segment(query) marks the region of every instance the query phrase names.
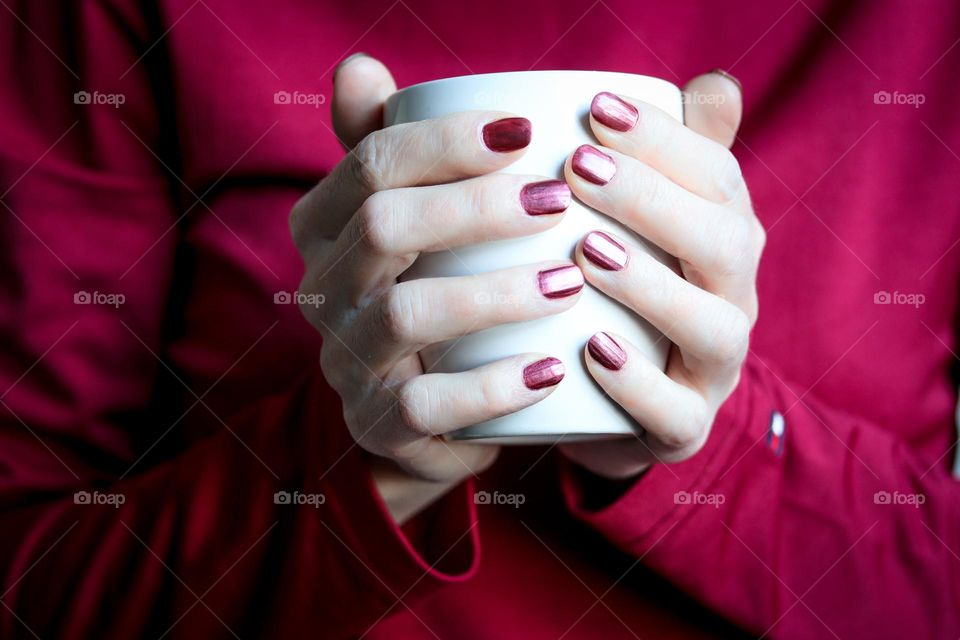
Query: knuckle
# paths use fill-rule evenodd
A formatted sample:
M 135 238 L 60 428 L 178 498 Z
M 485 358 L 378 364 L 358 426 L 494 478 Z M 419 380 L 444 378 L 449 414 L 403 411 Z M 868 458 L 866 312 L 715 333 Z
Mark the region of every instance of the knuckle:
M 340 378 L 341 369 L 338 356 L 334 353 L 334 349 L 329 346 L 325 340 L 320 352 L 320 362 L 321 370 L 327 380 L 333 383 Z
M 385 335 L 388 339 L 398 343 L 406 343 L 415 341 L 417 319 L 415 311 L 415 305 L 412 301 L 411 288 L 403 283 L 393 286 L 384 293 L 379 304 L 379 322 Z
M 375 192 L 366 199 L 356 214 L 355 241 L 363 246 L 369 252 L 375 255 L 389 255 L 393 244 L 393 236 L 390 225 L 390 196 L 385 192 Z
M 460 196 L 463 201 L 461 205 L 464 211 L 475 212 L 479 214 L 489 211 L 488 200 L 491 194 L 489 190 L 501 188 L 500 185 L 483 180 L 469 180 L 461 183 L 461 187 Z
M 687 432 L 682 449 L 686 455 L 692 455 L 701 449 L 705 443 L 709 433 L 711 422 L 709 414 L 709 410 L 705 402 L 701 401 L 691 405 Z
M 652 260 L 643 259 L 643 266 L 639 264 L 641 260 L 634 261 L 634 269 L 636 269 L 636 277 L 632 278 L 629 284 L 628 294 L 634 307 L 639 310 L 648 309 L 661 304 L 670 317 L 687 317 L 693 310 L 693 303 L 690 296 L 686 295 L 683 288 L 677 286 L 677 278 L 670 269 L 664 267 Z
M 700 401 L 688 404 L 686 415 L 678 423 L 676 429 L 665 435 L 661 439 L 666 447 L 675 454 L 675 458 L 684 459 L 694 454 L 704 445 L 709 433 L 710 422 L 708 409 L 705 402 Z
M 512 398 L 509 389 L 509 385 L 504 384 L 504 380 L 500 378 L 490 377 L 482 378 L 478 387 L 478 401 L 485 411 L 489 413 L 490 419 L 501 416 L 509 412 Z
M 714 171 L 714 187 L 725 203 L 735 200 L 740 194 L 744 185 L 742 170 L 736 157 L 726 148 L 719 145 L 720 150 Z
M 401 386 L 397 393 L 397 405 L 396 409 L 399 425 L 405 430 L 421 437 L 432 437 L 426 418 L 429 414 L 432 401 L 430 391 L 423 385 L 412 381 Z
M 721 322 L 712 344 L 712 355 L 715 361 L 725 368 L 738 368 L 745 358 L 747 353 L 749 342 L 750 321 L 746 314 L 738 308 L 731 306 L 731 311 L 726 319 Z
M 359 142 L 347 157 L 348 167 L 350 173 L 358 184 L 371 191 L 378 191 L 382 189 L 389 156 L 388 141 L 388 135 L 380 129 L 369 134 Z

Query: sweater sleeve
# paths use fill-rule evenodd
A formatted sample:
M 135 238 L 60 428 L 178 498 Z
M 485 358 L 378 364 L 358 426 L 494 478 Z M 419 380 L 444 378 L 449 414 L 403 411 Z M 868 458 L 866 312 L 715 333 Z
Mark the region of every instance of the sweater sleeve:
M 170 180 L 147 148 L 165 149 L 161 64 L 143 53 L 161 34 L 151 32 L 134 10 L 98 0 L 55 5 L 22 0 L 0 9 L 0 141 L 0 540 L 0 637 L 117 638 L 160 637 L 357 637 L 386 615 L 448 583 L 465 579 L 475 570 L 477 534 L 469 485 L 433 507 L 429 539 L 415 541 L 396 526 L 378 495 L 363 457 L 340 420 L 340 402 L 316 368 L 274 395 L 251 402 L 238 397 L 236 412 L 218 417 L 200 405 L 190 417 L 190 428 L 211 434 L 190 444 L 151 408 L 165 403 L 156 382 L 165 375 L 164 322 L 178 247 L 177 216 Z
M 828 637 L 955 637 L 960 631 L 960 485 L 950 475 L 946 463 L 932 467 L 881 427 L 801 397 L 754 357 L 749 357 L 740 385 L 718 414 L 706 447 L 691 459 L 677 465 L 655 465 L 617 497 L 598 506 L 596 492 L 567 465 L 563 480 L 567 503 L 576 516 L 708 606 L 757 635 L 791 638 Z

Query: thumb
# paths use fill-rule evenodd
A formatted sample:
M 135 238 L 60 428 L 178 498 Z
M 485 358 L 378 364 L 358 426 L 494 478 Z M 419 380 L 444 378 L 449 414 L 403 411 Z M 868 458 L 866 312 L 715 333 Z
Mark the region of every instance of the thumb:
M 733 77 L 720 69 L 692 78 L 683 88 L 685 109 L 684 114 L 685 123 L 690 129 L 727 147 L 732 146 L 741 122 L 743 106 L 741 84 Z
M 369 133 L 383 126 L 383 105 L 386 98 L 396 91 L 396 84 L 391 74 L 381 62 L 363 53 L 357 53 L 344 60 L 335 70 L 333 80 L 332 120 L 335 132 L 343 145 L 348 149 L 352 148 Z

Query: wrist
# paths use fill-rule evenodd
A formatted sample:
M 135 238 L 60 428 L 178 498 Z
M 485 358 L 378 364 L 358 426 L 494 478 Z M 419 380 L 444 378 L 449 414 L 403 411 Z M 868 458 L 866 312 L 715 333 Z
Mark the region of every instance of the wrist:
M 387 459 L 372 455 L 366 455 L 374 484 L 382 500 L 396 523 L 402 525 L 432 504 L 456 486 L 461 481 L 441 483 L 416 478 L 408 474 Z

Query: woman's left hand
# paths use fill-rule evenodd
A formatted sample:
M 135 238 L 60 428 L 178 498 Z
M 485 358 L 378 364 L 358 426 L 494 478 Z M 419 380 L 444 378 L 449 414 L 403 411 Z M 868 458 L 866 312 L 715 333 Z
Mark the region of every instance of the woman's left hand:
M 610 397 L 632 415 L 642 428 L 635 439 L 559 445 L 566 456 L 594 473 L 611 479 L 629 479 L 656 462 L 676 462 L 690 457 L 704 445 L 717 411 L 737 384 L 758 310 L 755 280 L 766 234 L 754 214 L 739 165 L 730 150 L 742 113 L 741 89 L 729 76 L 713 73 L 694 78 L 685 88 L 685 126 L 657 108 L 626 96 L 599 94 L 593 101 L 590 123 L 600 145 L 580 147 L 567 161 L 564 176 L 579 200 L 623 224 L 676 258 L 681 274 L 654 259 L 629 239 L 595 232 L 587 235 L 577 247 L 577 260 L 588 282 L 646 319 L 672 342 L 665 373 L 622 337 L 598 327 L 584 354 L 591 374 Z

